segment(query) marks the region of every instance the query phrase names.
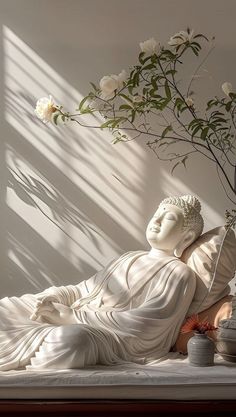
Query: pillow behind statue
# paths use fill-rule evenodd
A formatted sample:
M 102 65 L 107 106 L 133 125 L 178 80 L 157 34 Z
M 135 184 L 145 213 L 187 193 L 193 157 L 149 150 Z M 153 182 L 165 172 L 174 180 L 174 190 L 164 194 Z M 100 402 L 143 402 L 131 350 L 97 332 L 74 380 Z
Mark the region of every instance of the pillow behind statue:
M 196 273 L 197 279 L 197 284 L 194 297 L 189 309 L 187 316 L 200 312 L 210 307 L 219 300 L 230 293 L 230 288 L 228 284 L 230 282 L 234 275 L 236 267 L 236 240 L 234 231 L 221 226 L 211 230 L 203 234 L 191 245 L 185 250 L 181 258 L 181 260 L 189 266 Z

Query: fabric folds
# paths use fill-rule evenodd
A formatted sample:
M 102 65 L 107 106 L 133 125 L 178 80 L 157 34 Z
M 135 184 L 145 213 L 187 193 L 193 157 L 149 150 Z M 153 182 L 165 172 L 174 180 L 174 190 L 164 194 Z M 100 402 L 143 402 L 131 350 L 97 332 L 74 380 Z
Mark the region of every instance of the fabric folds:
M 51 287 L 39 294 L 27 294 L 20 297 L 5 298 L 0 301 L 0 370 L 6 370 L 22 368 L 34 369 L 55 368 L 74 368 L 85 367 L 94 363 L 107 364 L 121 363 L 125 361 L 139 363 L 150 363 L 166 355 L 174 344 L 177 338 L 180 327 L 188 310 L 195 292 L 195 274 L 191 269 L 175 257 L 161 255 L 158 251 L 152 250 L 148 252 L 129 252 L 111 263 L 91 278 L 78 284 L 58 287 Z M 38 295 L 51 296 L 53 301 L 72 307 L 76 324 L 58 326 L 31 320 L 31 316 L 34 311 Z

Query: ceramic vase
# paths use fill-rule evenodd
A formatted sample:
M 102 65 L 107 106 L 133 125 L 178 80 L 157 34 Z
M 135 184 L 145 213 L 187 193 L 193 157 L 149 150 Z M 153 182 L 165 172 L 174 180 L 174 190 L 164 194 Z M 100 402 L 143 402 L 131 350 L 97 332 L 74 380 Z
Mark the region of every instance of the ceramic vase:
M 215 344 L 213 340 L 209 338 L 206 334 L 194 333 L 194 336 L 190 338 L 187 344 L 187 348 L 189 360 L 190 365 L 195 366 L 201 366 L 201 367 L 214 365 L 214 360 Z

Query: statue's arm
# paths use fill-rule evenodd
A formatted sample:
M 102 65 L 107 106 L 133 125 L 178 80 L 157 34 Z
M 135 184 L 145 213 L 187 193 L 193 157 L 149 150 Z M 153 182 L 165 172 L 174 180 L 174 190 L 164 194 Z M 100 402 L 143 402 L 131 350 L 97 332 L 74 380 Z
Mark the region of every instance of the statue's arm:
M 80 295 L 78 286 L 69 285 L 67 286 L 53 286 L 46 289 L 42 292 L 37 294 L 36 295 L 37 300 L 42 303 L 54 302 L 62 304 L 68 306 L 72 305 L 79 296 Z
M 31 320 L 38 320 L 54 324 L 68 324 L 76 322 L 74 318 L 73 311 L 71 307 L 74 304 L 83 296 L 83 294 L 88 287 L 88 282 L 92 280 L 92 277 L 91 279 L 83 281 L 77 285 L 59 286 L 60 287 L 53 286 L 48 288 L 42 292 L 36 295 L 37 302 L 34 310 L 31 316 Z
M 91 277 L 82 281 L 76 285 L 58 286 L 53 286 L 48 288 L 40 293 L 36 294 L 36 298 L 41 302 L 53 302 L 60 303 L 67 306 L 71 306 L 82 298 L 86 297 L 92 293 L 102 282 L 109 270 L 115 267 L 117 262 L 119 262 L 119 257 L 118 260 L 113 260 L 108 263 L 106 267 L 101 270 Z
M 74 308 L 80 308 L 80 299 L 85 299 L 102 286 L 102 283 L 108 272 L 115 266 L 117 261 L 112 261 L 107 265 L 108 266 L 88 279 L 83 281 L 76 285 L 61 286 L 59 287 L 53 286 L 36 295 L 37 303 L 30 319 L 35 320 L 39 319 L 45 321 L 56 324 L 68 324 L 77 322 L 74 313 Z M 69 307 L 66 309 L 63 307 Z

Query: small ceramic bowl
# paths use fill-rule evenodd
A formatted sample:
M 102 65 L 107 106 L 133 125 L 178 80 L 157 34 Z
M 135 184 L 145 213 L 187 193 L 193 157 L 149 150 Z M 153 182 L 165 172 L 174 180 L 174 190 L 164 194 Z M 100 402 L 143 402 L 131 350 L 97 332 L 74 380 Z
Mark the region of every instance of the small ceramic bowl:
M 222 320 L 219 324 L 219 328 L 217 337 L 216 348 L 217 352 L 227 361 L 236 362 L 236 319 L 232 318 L 226 320 Z

